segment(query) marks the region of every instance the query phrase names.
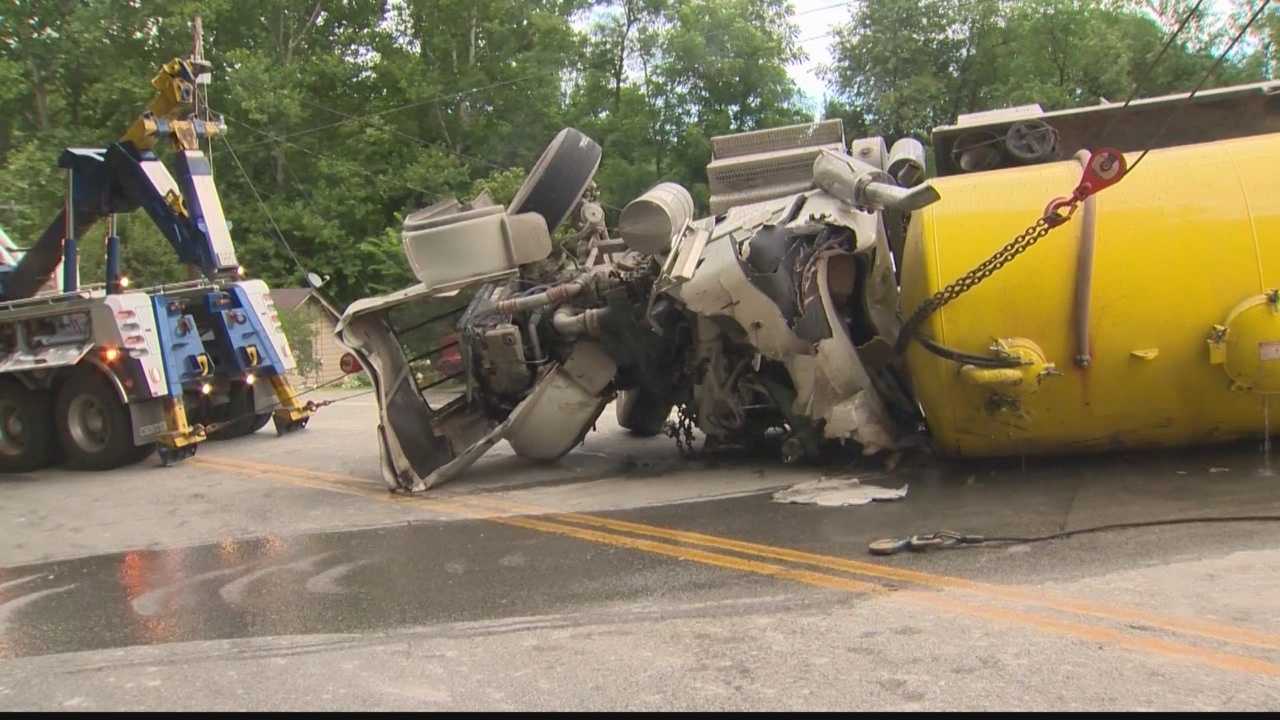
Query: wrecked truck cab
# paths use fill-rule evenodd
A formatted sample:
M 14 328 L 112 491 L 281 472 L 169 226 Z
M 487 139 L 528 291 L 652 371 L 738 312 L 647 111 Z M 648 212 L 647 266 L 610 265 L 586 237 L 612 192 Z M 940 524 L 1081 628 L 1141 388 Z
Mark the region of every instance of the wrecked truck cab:
M 470 372 L 475 359 L 466 340 L 472 333 L 454 334 L 475 327 L 467 324 L 476 315 L 488 316 L 493 304 L 482 310 L 448 300 L 483 294 L 484 298 L 498 298 L 494 289 L 518 275 L 520 267 L 546 260 L 552 251 L 551 233 L 579 202 L 600 163 L 600 147 L 577 130 L 565 129 L 545 151 L 507 209 L 483 195 L 465 204 L 449 198 L 407 216 L 401 234 L 407 262 L 420 283 L 404 290 L 351 303 L 334 330 L 342 342 L 353 351 L 371 377 L 378 399 L 380 420 L 378 431 L 384 479 L 393 490 L 421 491 L 448 477 L 441 469 L 495 432 L 495 425 Z M 413 364 L 460 348 L 462 368 L 424 384 Z M 496 337 L 517 367 L 516 376 L 527 375 L 518 330 L 514 337 L 496 325 L 483 335 Z M 465 380 L 468 391 L 437 408 L 429 405 L 424 392 L 452 380 Z M 521 445 L 532 456 L 559 456 L 543 444 L 572 447 L 575 442 L 530 431 L 531 439 Z M 404 335 L 426 330 L 428 343 L 443 336 L 445 344 L 409 356 Z M 611 378 L 611 371 L 593 366 L 591 384 L 598 393 Z M 411 325 L 397 325 L 392 316 L 407 309 Z M 581 360 L 569 367 L 584 377 L 589 360 Z M 453 307 L 432 317 L 431 308 L 439 309 L 443 302 Z M 413 317 L 416 309 L 427 309 L 427 317 Z M 560 400 L 570 402 L 554 390 L 543 390 Z M 575 395 L 561 383 L 557 389 Z M 512 422 L 501 427 L 506 435 Z
M 336 331 L 371 374 L 379 399 L 383 475 L 394 491 L 419 492 L 456 477 L 493 445 L 505 439 L 522 458 L 554 461 L 578 445 L 605 407 L 617 396 L 619 424 L 642 436 L 662 431 L 675 407 L 677 420 L 665 429 L 687 444 L 695 428 L 717 444 L 748 444 L 777 436 L 784 460 L 817 457 L 830 442 L 854 443 L 868 453 L 895 447 L 916 411 L 890 349 L 898 328 L 895 241 L 901 246 L 903 219 L 938 196 L 922 179 L 923 148 L 900 142 L 890 154 L 878 138 L 845 146 L 842 124 L 836 120 L 715 138 L 715 157 L 708 169 L 714 216 L 696 219 L 688 190 L 663 182 L 625 207 L 613 238 L 590 188 L 601 148 L 577 130 L 564 129 L 544 152 L 510 206 L 502 209 L 484 195 L 466 204 L 447 199 L 406 217 L 402 235 L 407 261 L 421 283 L 403 291 L 351 304 Z M 457 375 L 423 377 L 414 364 L 451 347 L 459 349 L 463 366 Z M 570 216 L 577 231 L 573 251 L 553 247 L 552 234 Z M 465 386 L 463 393 L 441 403 L 432 391 L 450 379 Z

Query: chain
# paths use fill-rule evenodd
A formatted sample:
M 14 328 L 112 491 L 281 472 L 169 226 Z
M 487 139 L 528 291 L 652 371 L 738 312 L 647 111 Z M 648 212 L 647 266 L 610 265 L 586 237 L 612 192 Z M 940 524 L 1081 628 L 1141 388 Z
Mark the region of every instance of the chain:
M 1056 227 L 1063 224 L 1071 217 L 1080 201 L 1072 198 L 1071 202 L 1049 210 L 1025 230 L 976 267 L 937 292 L 920 304 L 903 325 L 895 345 L 895 353 L 902 354 L 923 322 L 934 313 L 984 281 L 1037 243 Z
M 220 422 L 209 423 L 203 426 L 207 433 L 212 433 L 232 424 L 250 417 L 273 412 L 287 406 L 278 400 L 263 412 L 254 411 L 236 416 Z M 319 409 L 350 399 L 363 396 L 374 392 L 377 388 L 371 388 L 364 391 L 333 399 L 317 402 L 310 399 L 303 407 L 309 412 L 314 412 Z M 343 375 L 294 394 L 295 398 L 312 393 L 347 379 L 348 375 Z
M 673 422 L 668 422 L 664 428 L 665 434 L 675 440 L 678 449 L 683 458 L 689 459 L 696 456 L 697 452 L 694 446 L 694 435 L 693 431 L 696 426 L 694 419 L 685 403 L 679 403 L 677 407 L 677 419 Z

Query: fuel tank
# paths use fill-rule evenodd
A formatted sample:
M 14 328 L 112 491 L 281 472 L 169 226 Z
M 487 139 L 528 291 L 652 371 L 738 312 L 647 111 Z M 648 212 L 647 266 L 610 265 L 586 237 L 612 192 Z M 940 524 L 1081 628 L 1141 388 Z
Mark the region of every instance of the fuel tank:
M 943 455 L 971 457 L 1090 452 L 1119 448 L 1195 445 L 1263 435 L 1268 397 L 1280 392 L 1280 150 L 1280 133 L 1154 150 L 1131 175 L 1095 196 L 1090 207 L 928 319 L 920 333 L 949 348 L 975 355 L 1017 357 L 1025 364 L 1012 370 L 978 367 L 943 358 L 914 341 L 907 352 L 910 380 L 937 448 Z M 1049 200 L 1070 194 L 1082 175 L 1079 160 L 933 179 L 942 199 L 913 216 L 903 257 L 901 306 L 904 318 L 931 294 L 971 270 L 1042 215 Z M 1280 426 L 1280 400 L 1271 408 Z

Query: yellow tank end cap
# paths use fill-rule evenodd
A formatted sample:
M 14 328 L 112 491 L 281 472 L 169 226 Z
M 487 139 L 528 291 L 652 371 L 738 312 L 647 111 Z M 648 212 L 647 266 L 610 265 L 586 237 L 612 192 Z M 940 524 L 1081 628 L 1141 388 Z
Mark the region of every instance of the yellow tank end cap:
M 1249 298 L 1234 308 L 1223 325 L 1214 327 L 1209 334 L 1210 363 L 1222 365 L 1234 388 L 1264 394 L 1280 393 L 1280 292 L 1274 290 Z

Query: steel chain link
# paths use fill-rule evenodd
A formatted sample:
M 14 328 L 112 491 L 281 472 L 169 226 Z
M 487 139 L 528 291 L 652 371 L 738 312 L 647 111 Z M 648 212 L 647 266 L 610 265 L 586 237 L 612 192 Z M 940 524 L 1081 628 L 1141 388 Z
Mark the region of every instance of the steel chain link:
M 692 414 L 685 403 L 681 403 L 676 406 L 677 416 L 675 421 L 667 423 L 664 429 L 665 434 L 674 439 L 681 455 L 686 459 L 691 459 L 697 456 L 697 451 L 694 445 L 694 429 L 696 425 Z
M 903 325 L 895 345 L 895 352 L 902 354 L 918 329 L 929 316 L 975 287 L 1037 243 L 1056 227 L 1067 222 L 1079 201 L 1075 201 L 1061 208 L 1067 211 L 1065 215 L 1054 212 L 1047 212 L 1026 229 L 969 272 L 952 282 L 921 303 Z

